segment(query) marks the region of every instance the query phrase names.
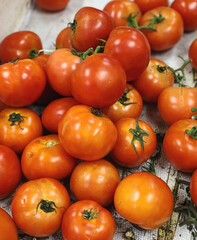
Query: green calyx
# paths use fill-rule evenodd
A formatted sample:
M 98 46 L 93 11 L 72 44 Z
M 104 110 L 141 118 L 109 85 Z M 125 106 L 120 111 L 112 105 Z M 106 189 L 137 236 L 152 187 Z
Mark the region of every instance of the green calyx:
M 124 106 L 132 104 L 137 104 L 137 102 L 126 102 L 130 100 L 131 99 L 127 97 L 127 95 L 132 89 L 133 88 L 129 89 L 126 89 L 121 97 L 118 101 L 119 102 L 123 105 L 126 105 Z
M 102 114 L 101 109 L 94 109 L 92 106 L 91 108 L 91 113 L 94 115 L 99 117 L 103 117 L 103 112 Z
M 191 109 L 192 113 L 196 112 L 197 111 L 197 107 Z M 197 118 L 197 114 L 195 115 L 194 116 L 193 114 L 192 119 L 194 119 L 196 120 Z
M 196 140 L 197 140 L 197 126 L 193 126 L 195 127 L 192 127 L 192 129 L 186 129 L 185 132 L 192 138 Z
M 82 214 L 83 218 L 87 219 L 88 220 L 89 220 L 97 218 L 99 213 L 99 209 L 97 208 L 93 209 L 92 207 L 90 210 L 83 210 Z
M 77 21 L 74 19 L 72 23 L 70 23 L 72 22 L 68 23 L 68 27 L 70 27 L 73 33 L 74 31 L 75 33 L 77 25 Z
M 23 116 L 22 117 L 20 113 L 16 113 L 14 112 L 10 114 L 8 120 L 8 121 L 12 122 L 10 124 L 10 126 L 18 125 L 23 131 L 23 128 L 21 128 L 20 124 L 25 120 L 23 119 L 27 117 Z
M 57 212 L 56 209 L 63 208 L 65 207 L 57 207 L 55 203 L 52 201 L 45 200 L 41 199 L 41 200 L 38 204 L 36 208 L 36 213 L 37 215 L 38 209 L 39 207 L 43 212 L 47 213 L 52 212 Z

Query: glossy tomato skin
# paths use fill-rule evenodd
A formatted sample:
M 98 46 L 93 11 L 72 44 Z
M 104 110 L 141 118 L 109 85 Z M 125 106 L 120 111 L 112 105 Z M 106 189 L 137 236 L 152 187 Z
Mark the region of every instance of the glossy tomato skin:
M 115 27 L 120 26 L 128 26 L 128 21 L 126 18 L 127 16 L 128 18 L 131 13 L 133 14 L 137 14 L 136 18 L 137 22 L 138 22 L 141 16 L 141 12 L 140 9 L 136 3 L 129 0 L 112 0 L 107 3 L 103 10 L 107 12 L 113 19 L 115 24 Z
M 197 170 L 195 170 L 192 175 L 190 182 L 190 194 L 193 202 L 197 207 Z
M 72 73 L 76 70 L 80 62 L 80 57 L 73 55 L 70 49 L 66 49 L 62 48 L 64 49 L 59 49 L 53 52 L 50 56 L 47 62 L 46 69 L 48 80 L 51 87 L 58 93 L 63 96 L 71 96 L 70 84 L 71 78 Z
M 104 240 L 112 240 L 115 233 L 115 222 L 112 215 L 111 214 L 108 210 L 100 206 L 97 202 L 89 200 L 83 200 L 75 203 L 70 206 L 66 211 L 63 218 L 62 223 L 62 233 L 64 240 L 73 240 L 78 239 L 83 240 L 87 239 L 96 240 L 106 239 Z M 87 219 L 83 217 L 83 211 L 90 211 L 93 210 L 96 216 L 96 212 L 98 212 L 98 216 L 93 219 Z
M 86 199 L 95 201 L 104 207 L 107 206 L 113 202 L 114 193 L 120 181 L 120 175 L 118 171 L 115 166 L 108 161 L 103 159 L 91 162 L 81 162 L 77 165 L 72 173 L 70 180 L 70 188 L 72 192 L 77 200 L 86 200 Z
M 109 106 L 117 101 L 122 95 L 124 91 L 126 84 L 126 75 L 124 70 L 118 60 L 108 55 L 99 53 L 90 56 L 81 62 L 78 66 L 75 72 L 73 73 L 71 81 L 71 92 L 74 98 L 79 102 L 83 104 L 88 105 L 95 108 L 103 108 Z
M 114 123 L 123 118 L 138 118 L 141 114 L 143 106 L 143 101 L 141 96 L 137 90 L 130 84 L 127 84 L 124 92 L 120 99 L 115 103 L 108 107 L 102 110 Z
M 0 145 L 0 173 L 1 171 L 0 178 L 0 200 L 5 198 L 9 196 L 16 188 L 19 185 L 22 175 L 20 162 L 18 157 L 14 151 L 8 147 L 4 145 Z
M 158 66 L 165 67 L 166 65 L 167 64 L 160 60 L 159 59 L 151 58 L 149 62 L 148 66 L 146 69 L 139 77 L 136 81 L 132 82 L 133 86 L 135 87 L 142 97 L 146 102 L 157 102 L 158 98 L 160 94 L 164 89 L 168 87 L 173 86 L 174 82 L 174 77 L 172 72 L 168 69 L 167 69 L 163 71 L 162 72 L 157 69 Z
M 69 176 L 77 163 L 76 159 L 70 156 L 64 149 L 60 143 L 58 136 L 55 134 L 53 135 L 49 135 L 41 136 L 35 139 L 28 144 L 23 151 L 21 159 L 21 165 L 24 176 L 29 180 L 47 177 L 56 178 L 54 179 L 60 180 Z
M 146 68 L 148 64 L 150 56 L 150 47 L 147 39 L 142 32 L 134 28 L 126 27 L 117 27 L 113 30 L 112 30 L 108 39 L 105 44 L 104 53 L 109 55 L 119 60 L 123 67 L 127 75 L 127 81 L 131 81 L 137 79 L 140 75 Z
M 151 10 L 145 13 L 141 18 L 139 22 L 140 27 L 141 26 L 145 26 L 149 24 L 153 18 L 153 15 L 159 16 L 159 12 L 164 19 L 164 20 L 159 23 L 155 24 L 154 25 L 156 29 L 156 31 L 143 29 L 142 31 L 146 36 L 150 44 L 151 49 L 155 51 L 163 51 L 171 48 L 172 47 L 179 41 L 183 34 L 184 30 L 184 26 L 183 21 L 181 16 L 175 9 L 168 7 L 159 7 Z
M 59 33 L 56 39 L 56 48 L 67 48 L 71 49 L 72 47 L 70 38 L 71 32 L 72 32 L 71 27 L 67 27 L 65 28 L 61 31 Z
M 35 138 L 41 136 L 43 132 L 43 129 L 41 120 L 37 113 L 30 109 L 24 108 L 6 108 L 0 112 L 0 144 L 5 145 L 9 147 L 17 153 L 21 153 L 27 144 Z
M 93 109 L 85 105 L 77 105 L 70 108 L 60 121 L 58 128 L 58 134 L 60 141 L 67 152 L 72 156 L 80 159 L 89 161 L 98 160 L 102 158 L 108 154 L 112 149 L 116 141 L 117 133 L 116 127 L 110 119 L 106 116 L 102 114 L 102 116 L 96 116 L 97 114 Z M 98 110 L 95 111 L 98 112 Z
M 161 179 L 155 175 L 147 172 L 137 172 L 129 175 L 121 181 L 115 192 L 114 201 L 115 207 L 119 214 L 126 219 L 144 229 L 154 229 L 159 227 L 166 223 L 170 217 L 172 213 L 174 205 L 173 195 L 170 189 L 166 183 Z
M 74 22 L 77 26 L 73 26 L 73 28 L 71 36 L 71 43 L 74 49 L 75 49 L 80 52 L 83 52 L 90 48 L 94 48 L 95 49 L 98 45 L 102 45 L 102 42 L 98 39 L 101 39 L 106 40 L 108 37 L 111 31 L 114 27 L 114 23 L 112 18 L 111 17 L 107 12 L 91 7 L 84 7 L 80 9 L 79 9 L 74 18 Z
M 70 205 L 70 201 L 68 193 L 65 187 L 57 180 L 50 178 L 39 178 L 41 179 L 31 180 L 21 185 L 17 190 L 12 200 L 11 205 L 11 209 L 13 218 L 16 224 L 22 231 L 31 236 L 38 237 L 45 237 L 50 235 L 56 232 L 60 228 L 63 215 L 65 211 L 68 207 Z
M 53 133 L 57 133 L 58 131 L 58 126 L 59 122 L 63 116 L 68 110 L 71 107 L 79 104 L 75 99 L 71 97 L 66 97 L 68 98 L 60 98 L 53 101 L 46 106 L 42 113 L 41 119 L 42 121 L 43 126 L 50 132 Z
M 18 232 L 15 224 L 13 220 L 9 214 L 2 208 L 0 208 L 0 223 L 1 221 L 0 228 L 0 232 L 1 240 L 18 240 Z
M 194 39 L 189 48 L 189 58 L 192 60 L 191 63 L 194 68 L 197 69 L 197 38 L 195 39 Z
M 176 168 L 181 171 L 186 172 L 191 172 L 197 169 L 197 163 L 196 159 L 197 153 L 197 140 L 189 136 L 185 131 L 187 129 L 191 130 L 193 127 L 197 127 L 197 120 L 189 119 L 184 119 L 176 122 L 171 125 L 167 131 L 164 138 L 163 143 L 163 149 L 167 160 Z
M 36 0 L 36 3 L 42 8 L 49 11 L 57 11 L 62 10 L 66 7 L 69 2 L 69 0 L 55 0 L 57 1 L 51 0 Z
M 2 63 L 6 63 L 11 60 L 17 59 L 23 59 L 30 58 L 30 55 L 29 55 L 32 50 L 34 50 L 38 51 L 42 49 L 42 45 L 40 37 L 35 33 L 30 31 L 19 31 L 11 34 L 5 37 L 2 41 L 0 45 L 0 58 Z
M 134 1 L 139 7 L 142 12 L 143 13 L 144 13 L 152 9 L 163 6 L 168 6 L 168 0 L 134 0 Z
M 184 30 L 187 31 L 192 31 L 197 29 L 197 1 L 195 0 L 174 0 L 171 5 L 171 9 L 172 8 L 179 12 L 183 19 L 184 25 Z
M 150 158 L 154 152 L 156 148 L 156 142 L 157 142 L 155 133 L 149 124 L 143 121 L 135 119 L 136 118 L 123 118 L 116 122 L 115 127 L 116 125 L 117 131 L 117 140 L 111 152 L 112 159 L 120 165 L 122 166 L 129 167 L 136 167 L 138 166 Z M 137 123 L 144 133 L 145 130 L 146 134 L 142 137 L 143 143 L 143 147 L 139 140 L 135 140 L 136 136 L 141 134 L 140 133 L 139 129 L 136 134 L 136 135 L 129 129 L 137 129 Z M 144 146 L 144 151 L 143 149 Z
M 9 106 L 14 107 L 23 107 L 33 103 L 40 97 L 46 85 L 46 77 L 44 71 L 37 63 L 30 59 L 24 59 L 14 63 L 6 63 L 0 66 L 0 101 Z
M 158 99 L 158 109 L 160 114 L 162 118 L 166 123 L 166 124 L 170 125 L 175 122 L 182 119 L 191 118 L 194 113 L 192 113 L 191 109 L 196 107 L 197 105 L 197 97 L 196 99 L 197 94 L 197 90 L 196 88 L 176 87 L 168 87 L 162 91 Z

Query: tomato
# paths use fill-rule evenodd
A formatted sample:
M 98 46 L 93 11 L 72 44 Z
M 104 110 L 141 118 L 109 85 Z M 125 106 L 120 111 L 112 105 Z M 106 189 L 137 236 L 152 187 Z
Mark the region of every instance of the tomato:
M 0 66 L 0 101 L 9 106 L 14 107 L 23 107 L 33 103 L 40 97 L 46 85 L 46 79 L 44 71 L 37 63 L 30 59 L 26 59 L 11 63 L 6 63 Z
M 8 107 L 8 106 L 4 104 L 4 103 L 0 101 L 0 111 Z
M 164 138 L 163 143 L 163 150 L 167 160 L 176 168 L 181 171 L 186 172 L 191 172 L 197 169 L 197 164 L 196 160 L 197 152 L 197 120 L 189 119 L 184 119 L 176 122 L 171 125 L 167 131 Z
M 70 37 L 73 48 L 77 50 L 78 51 L 83 52 L 90 48 L 94 48 L 95 49 L 98 45 L 102 45 L 102 43 L 100 39 L 106 40 L 108 37 L 111 31 L 114 27 L 114 23 L 112 18 L 111 17 L 107 12 L 91 7 L 83 7 L 75 14 L 73 23 L 69 25 L 71 25 L 72 32 Z
M 143 99 L 147 102 L 157 102 L 158 98 L 160 94 L 164 89 L 168 87 L 173 86 L 174 82 L 174 76 L 172 72 L 168 69 L 161 71 L 157 68 L 159 67 L 163 67 L 167 66 L 164 62 L 158 59 L 152 58 L 151 58 L 149 62 L 149 64 L 145 71 L 141 74 L 137 80 L 132 83 L 133 85 L 139 92 Z
M 162 6 L 168 6 L 168 0 L 134 0 L 134 1 L 139 7 L 142 12 L 143 13 L 144 13 L 155 8 Z
M 193 202 L 197 207 L 197 171 L 196 169 L 192 175 L 190 182 L 190 194 Z
M 136 18 L 137 22 L 138 22 L 141 16 L 141 12 L 137 4 L 136 3 L 129 0 L 111 0 L 113 1 L 109 1 L 105 6 L 103 10 L 107 12 L 113 19 L 116 27 L 119 26 L 128 26 L 128 19 L 127 21 L 126 17 L 129 17 L 130 14 L 137 14 Z
M 72 192 L 77 200 L 93 200 L 103 206 L 107 206 L 113 202 L 114 193 L 120 181 L 120 175 L 117 169 L 109 162 L 103 159 L 98 161 L 88 162 L 81 162 L 77 165 L 72 173 L 70 180 L 70 188 Z
M 70 201 L 68 193 L 65 187 L 57 180 L 50 178 L 39 178 L 41 179 L 31 180 L 21 185 L 17 190 L 13 197 L 11 204 L 11 209 L 13 218 L 17 226 L 25 233 L 31 236 L 38 237 L 45 237 L 50 235 L 56 232 L 61 226 L 61 222 L 65 211 L 68 207 L 70 205 Z
M 112 240 L 115 233 L 115 222 L 112 215 L 109 211 L 98 204 L 97 202 L 89 200 L 83 200 L 75 203 L 70 206 L 66 211 L 63 218 L 62 223 L 62 233 L 64 240 L 73 240 L 77 239 L 84 240 L 88 239 L 95 240 L 105 239 L 106 240 Z
M 159 227 L 166 223 L 170 217 L 172 213 L 174 205 L 173 195 L 170 189 L 166 183 L 161 179 L 153 174 L 146 172 L 137 172 L 129 175 L 122 180 L 117 188 L 115 192 L 114 200 L 114 204 L 116 209 L 121 216 L 125 218 L 132 223 L 136 224 L 140 227 L 144 229 L 154 229 Z
M 89 107 L 85 105 L 77 105 L 70 108 L 60 121 L 58 128 L 58 134 L 60 141 L 67 152 L 72 156 L 80 159 L 89 161 L 96 160 L 100 159 L 107 155 L 112 149 L 116 141 L 117 133 L 116 127 L 110 119 L 99 111 Z
M 126 84 L 126 75 L 124 70 L 118 60 L 110 56 L 105 54 L 98 53 L 90 56 L 81 62 L 75 71 L 72 76 L 71 83 L 71 91 L 74 98 L 79 102 L 83 104 L 91 106 L 95 108 L 103 108 L 109 106 L 117 101 L 121 97 L 124 92 Z
M 70 27 L 68 27 L 64 28 L 61 32 L 60 31 L 56 39 L 56 48 L 67 48 L 71 49 L 72 47 L 70 37 L 72 31 Z
M 192 61 L 191 63 L 194 68 L 197 69 L 197 38 L 195 39 L 194 39 L 189 48 L 189 57 Z
M 168 49 L 172 47 L 179 41 L 183 34 L 184 30 L 184 26 L 183 21 L 181 16 L 177 11 L 172 8 L 168 7 L 159 7 L 151 10 L 145 13 L 141 18 L 139 22 L 140 27 L 141 26 L 146 26 L 151 23 L 152 20 L 155 14 L 158 18 L 160 14 L 162 18 L 165 18 L 160 22 L 153 25 L 157 29 L 155 30 L 156 31 L 152 30 L 143 29 L 142 31 L 146 36 L 150 44 L 152 50 L 159 51 L 167 50 Z
M 11 60 L 17 59 L 22 59 L 31 58 L 31 51 L 33 50 L 38 51 L 42 49 L 42 45 L 40 37 L 35 33 L 30 31 L 19 31 L 11 34 L 5 37 L 2 41 L 0 45 L 0 58 L 2 63 L 5 63 Z
M 1 221 L 0 228 L 0 232 L 1 240 L 18 240 L 18 232 L 15 224 L 12 218 L 11 217 L 4 209 L 0 208 L 0 223 Z
M 184 87 L 168 87 L 162 91 L 158 99 L 158 109 L 161 116 L 164 121 L 169 125 L 170 125 L 175 122 L 182 119 L 191 118 L 194 113 L 192 113 L 191 109 L 197 107 L 197 97 L 196 99 L 197 93 L 197 88 L 193 88 L 189 87 L 188 88 Z
M 115 29 L 111 31 L 110 35 L 105 45 L 104 52 L 105 53 L 119 60 L 123 67 L 127 75 L 127 81 L 131 81 L 137 79 L 140 75 L 146 68 L 148 64 L 150 56 L 150 47 L 148 42 L 145 36 L 138 30 L 133 28 L 127 27 L 116 27 Z
M 71 78 L 72 73 L 75 71 L 78 66 L 80 62 L 80 57 L 73 55 L 70 49 L 58 49 L 51 54 L 47 62 L 46 69 L 47 74 L 49 83 L 52 88 L 58 93 L 63 96 L 71 96 L 70 84 Z
M 149 124 L 143 121 L 137 119 L 131 118 L 124 118 L 117 121 L 115 125 L 117 129 L 117 140 L 111 152 L 111 155 L 114 161 L 123 166 L 128 167 L 136 167 L 138 166 L 150 158 L 154 152 L 156 148 L 156 136 L 153 130 Z
M 43 129 L 40 117 L 33 110 L 25 108 L 6 108 L 0 112 L 0 143 L 9 147 L 17 153 L 21 153 L 26 145 L 35 138 L 41 136 L 43 131 Z
M 21 180 L 22 175 L 20 163 L 19 159 L 14 151 L 8 147 L 3 145 L 0 145 L 0 199 L 3 199 L 9 196 L 16 188 L 19 184 Z
M 138 91 L 129 84 L 127 84 L 124 92 L 120 99 L 115 103 L 108 107 L 103 109 L 102 111 L 114 122 L 116 122 L 121 119 L 126 117 L 137 118 L 139 117 L 142 111 L 143 105 L 143 101 L 141 96 Z
M 61 10 L 65 8 L 69 2 L 69 0 L 54 0 L 56 1 L 52 0 L 36 0 L 36 4 L 40 6 L 42 8 L 46 10 L 53 11 L 57 11 Z
M 197 0 L 174 0 L 171 5 L 171 9 L 172 8 L 176 10 L 181 14 L 184 24 L 184 30 L 187 31 L 192 31 L 197 29 Z

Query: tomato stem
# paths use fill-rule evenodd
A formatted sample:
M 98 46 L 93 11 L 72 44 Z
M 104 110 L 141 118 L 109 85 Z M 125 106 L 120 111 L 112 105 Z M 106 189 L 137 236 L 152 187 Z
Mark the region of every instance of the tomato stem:
M 7 61 L 10 63 L 14 63 L 14 64 L 18 62 L 19 60 L 19 58 L 17 58 L 15 59 Z
M 128 89 L 130 88 L 126 89 L 125 90 L 123 94 L 119 100 L 117 101 L 119 102 L 123 105 L 126 105 L 124 106 L 132 104 L 137 104 L 137 102 L 126 102 L 130 100 L 131 99 L 127 97 L 127 95 L 133 88 Z
M 82 217 L 83 216 L 85 219 L 89 220 L 97 218 L 99 213 L 99 209 L 97 208 L 95 208 L 94 212 L 92 207 L 90 210 L 83 210 L 82 214 L 83 213 Z
M 36 215 L 38 211 L 38 207 L 39 208 L 46 213 L 52 212 L 56 211 L 54 212 L 57 213 L 56 209 L 63 208 L 65 207 L 57 207 L 55 203 L 52 201 L 45 200 L 41 199 L 41 200 L 38 204 L 36 208 Z
M 23 129 L 20 124 L 25 120 L 23 119 L 27 117 L 23 116 L 22 117 L 20 113 L 16 113 L 14 112 L 10 114 L 8 120 L 8 121 L 12 122 L 10 124 L 10 126 L 18 125 L 23 131 Z
M 40 53 L 46 52 L 47 53 L 51 53 L 55 51 L 55 50 L 46 49 L 42 49 L 38 51 L 35 49 L 34 49 L 30 51 L 29 54 L 29 58 L 32 59 L 40 55 L 42 54 Z
M 71 28 L 72 32 L 75 32 L 76 30 L 77 25 L 77 21 L 74 19 L 72 23 L 70 21 L 67 26 Z
M 191 109 L 192 112 L 196 112 L 197 111 L 197 107 Z M 194 119 L 197 119 L 197 113 L 196 115 L 194 115 L 190 118 Z
M 196 140 L 197 140 L 197 126 L 193 126 L 195 127 L 192 127 L 191 131 L 190 129 L 186 129 L 185 132 L 192 138 Z
M 101 109 L 95 109 L 91 107 L 91 113 L 94 114 L 94 115 L 99 117 L 103 117 L 103 115 L 101 111 Z

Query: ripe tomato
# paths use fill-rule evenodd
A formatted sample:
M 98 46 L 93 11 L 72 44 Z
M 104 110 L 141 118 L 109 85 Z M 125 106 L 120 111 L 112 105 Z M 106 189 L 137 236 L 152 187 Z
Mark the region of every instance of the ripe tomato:
M 194 68 L 197 69 L 197 38 L 195 39 L 194 39 L 189 48 L 189 58 L 192 60 L 191 63 Z
M 190 194 L 193 202 L 197 207 L 197 171 L 196 169 L 192 175 L 190 183 Z
M 150 158 L 154 152 L 156 147 L 156 136 L 154 132 L 149 124 L 143 121 L 132 118 L 124 118 L 117 121 L 115 125 L 117 129 L 117 140 L 111 152 L 111 155 L 114 161 L 123 166 L 128 167 L 136 167 L 138 166 Z
M 72 73 L 75 71 L 78 66 L 80 62 L 80 57 L 73 55 L 70 49 L 58 49 L 51 54 L 47 62 L 46 69 L 47 74 L 49 83 L 52 88 L 58 93 L 63 96 L 71 96 L 70 84 L 71 78 Z
M 2 41 L 0 45 L 0 58 L 2 63 L 5 63 L 11 60 L 17 59 L 22 59 L 31 58 L 31 51 L 33 50 L 38 51 L 42 49 L 42 44 L 40 38 L 36 33 L 29 31 L 19 31 L 11 34 L 5 37 Z
M 129 17 L 130 14 L 137 14 L 136 19 L 137 23 L 138 22 L 141 16 L 141 12 L 140 9 L 136 3 L 129 0 L 112 0 L 107 3 L 103 10 L 107 12 L 113 19 L 116 27 L 119 26 L 128 26 L 128 20 L 125 18 Z
M 58 126 L 59 122 L 63 116 L 68 110 L 71 107 L 79 104 L 75 99 L 71 97 L 66 97 L 68 98 L 63 98 L 57 99 L 48 104 L 45 108 L 42 113 L 41 119 L 44 127 L 50 132 L 53 133 L 57 133 L 58 131 Z
M 197 152 L 197 120 L 189 119 L 184 119 L 176 122 L 171 125 L 167 131 L 163 141 L 163 147 L 164 153 L 168 161 L 176 168 L 181 171 L 186 172 L 191 172 L 197 169 L 197 164 L 196 160 Z M 189 131 L 187 130 L 185 129 L 189 129 Z
M 143 13 L 144 13 L 155 8 L 163 6 L 168 6 L 168 0 L 134 0 L 134 1 L 139 7 L 142 12 Z
M 191 109 L 197 107 L 197 88 L 176 87 L 168 87 L 162 91 L 158 99 L 158 109 L 161 116 L 164 121 L 169 125 L 170 125 L 175 122 L 182 119 L 191 118 L 194 113 L 192 113 Z
M 182 17 L 184 24 L 184 30 L 187 31 L 192 31 L 197 29 L 197 0 L 174 0 L 171 5 L 171 9 L 172 8 L 179 12 Z
M 67 48 L 72 49 L 72 47 L 70 37 L 72 31 L 70 27 L 67 27 L 63 29 L 58 35 L 56 39 L 56 48 Z
M 64 9 L 67 5 L 69 1 L 70 0 L 54 0 L 56 1 L 52 0 L 36 0 L 36 3 L 42 8 L 46 10 L 53 11 L 58 11 Z
M 44 71 L 37 63 L 30 59 L 26 59 L 11 63 L 6 63 L 0 66 L 0 101 L 9 106 L 14 107 L 23 107 L 33 103 L 40 97 L 46 85 L 46 79 Z
M 45 237 L 50 235 L 54 233 L 61 227 L 61 223 L 63 215 L 65 211 L 68 207 L 70 205 L 70 201 L 68 193 L 65 187 L 57 180 L 50 178 L 39 178 L 41 179 L 31 180 L 21 185 L 17 190 L 12 200 L 11 205 L 11 209 L 13 218 L 17 226 L 25 233 L 31 236 L 38 237 Z
M 84 105 L 77 105 L 70 108 L 60 121 L 58 128 L 58 134 L 60 141 L 67 152 L 72 156 L 80 159 L 89 161 L 96 160 L 100 159 L 107 155 L 112 149 L 116 141 L 117 133 L 116 127 L 110 119 L 104 115 L 99 111 Z
M 109 211 L 98 204 L 97 202 L 89 200 L 83 200 L 75 203 L 70 206 L 66 211 L 63 217 L 62 224 L 62 233 L 64 240 L 73 240 L 77 239 L 84 240 L 88 239 L 95 240 L 103 239 L 104 240 L 112 240 L 115 233 L 115 222 L 112 215 Z
M 127 81 L 131 81 L 137 79 L 140 75 L 146 68 L 148 64 L 150 56 L 150 47 L 148 42 L 146 38 L 142 32 L 134 28 L 126 27 L 116 27 L 115 29 L 111 31 L 110 35 L 105 45 L 104 52 L 105 53 L 119 60 L 125 70 L 125 71 L 127 75 Z
M 19 159 L 14 151 L 8 147 L 3 145 L 0 145 L 0 191 L 0 200 L 5 198 L 9 196 L 16 188 L 19 184 L 22 176 L 21 168 Z
M 77 165 L 72 173 L 70 180 L 70 188 L 72 192 L 77 200 L 93 200 L 105 207 L 112 203 L 115 191 L 120 181 L 120 175 L 117 169 L 109 162 L 103 159 L 98 161 L 88 162 L 81 162 Z
M 117 101 L 121 97 L 124 92 L 126 84 L 126 75 L 124 70 L 118 60 L 110 56 L 105 54 L 98 53 L 92 55 L 88 57 L 80 63 L 75 71 L 72 76 L 71 83 L 71 91 L 74 98 L 81 103 L 87 105 L 91 106 L 95 108 L 103 108 L 109 106 Z
M 123 118 L 129 118 L 127 117 L 134 118 L 138 118 L 140 115 L 142 111 L 143 105 L 143 101 L 141 96 L 138 91 L 129 84 L 127 84 L 124 92 L 120 99 L 115 103 L 108 107 L 103 109 L 102 112 L 108 116 L 113 122 L 117 122 L 119 120 Z
M 74 49 L 78 51 L 83 52 L 90 48 L 94 48 L 95 49 L 98 45 L 102 45 L 102 43 L 100 39 L 106 40 L 108 37 L 111 31 L 114 27 L 114 23 L 112 18 L 111 17 L 107 12 L 91 7 L 82 7 L 75 15 L 74 20 L 71 26 L 72 31 L 71 36 L 71 43 Z
M 144 229 L 154 229 L 159 227 L 166 223 L 170 217 L 172 213 L 174 205 L 173 195 L 170 189 L 166 183 L 161 179 L 153 174 L 146 172 L 137 172 L 129 175 L 121 181 L 115 192 L 114 201 L 115 207 L 118 212 L 121 216 L 125 218 L 132 223 L 136 224 L 140 227 Z
M 184 26 L 183 21 L 181 16 L 177 11 L 172 8 L 168 7 L 159 7 L 151 10 L 145 13 L 141 18 L 139 22 L 140 27 L 141 26 L 146 26 L 151 23 L 152 19 L 153 19 L 154 15 L 158 17 L 161 15 L 162 18 L 165 18 L 160 22 L 153 25 L 157 29 L 155 30 L 156 31 L 152 30 L 143 29 L 142 31 L 146 36 L 147 37 L 150 44 L 152 50 L 159 51 L 167 50 L 168 49 L 172 47 L 179 41 L 183 34 L 184 30 Z
M 15 224 L 12 218 L 11 217 L 4 209 L 0 208 L 0 223 L 1 221 L 0 228 L 0 232 L 1 240 L 18 240 L 18 232 Z
M 6 108 L 0 112 L 0 143 L 9 147 L 17 153 L 21 153 L 26 145 L 35 138 L 38 137 L 42 135 L 43 129 L 40 117 L 33 110 L 25 108 Z
M 160 94 L 164 89 L 168 87 L 173 86 L 174 82 L 174 76 L 172 72 L 168 69 L 161 71 L 157 68 L 159 67 L 163 67 L 167 65 L 162 61 L 158 59 L 152 58 L 151 58 L 149 62 L 149 64 L 145 71 L 141 74 L 137 80 L 132 83 L 133 85 L 139 92 L 143 99 L 147 102 L 157 102 L 158 98 Z

